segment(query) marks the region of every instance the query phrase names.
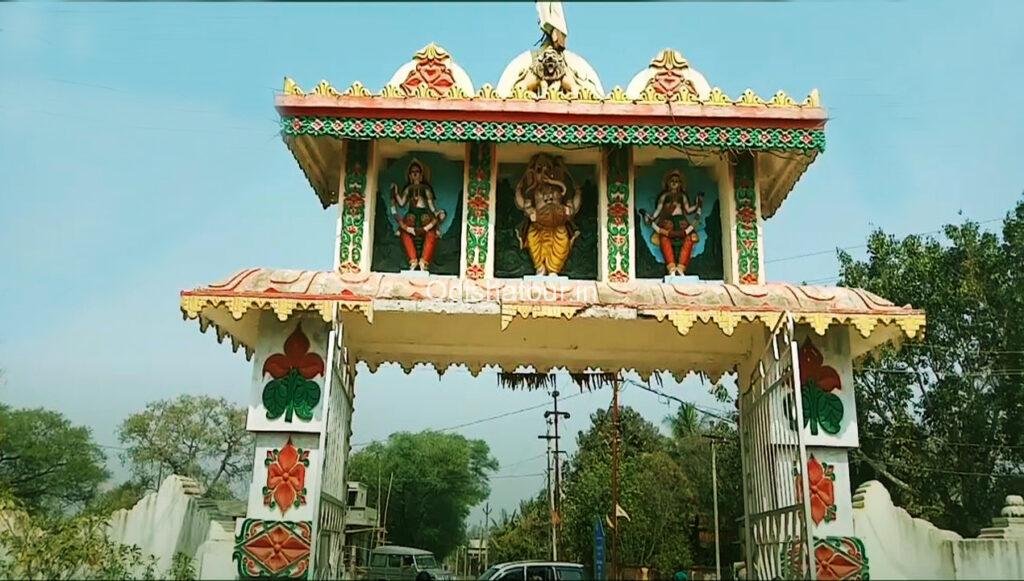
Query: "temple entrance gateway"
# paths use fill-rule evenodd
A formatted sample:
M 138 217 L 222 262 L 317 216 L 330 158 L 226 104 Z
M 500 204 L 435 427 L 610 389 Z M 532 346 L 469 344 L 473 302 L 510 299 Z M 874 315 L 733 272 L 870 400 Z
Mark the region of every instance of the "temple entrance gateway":
M 181 312 L 253 361 L 247 428 L 257 436 L 247 513 L 236 529 L 235 561 L 239 577 L 337 577 L 342 570 L 347 486 L 345 476 L 356 393 L 356 365 L 430 365 L 442 374 L 450 367 L 551 370 L 654 373 L 703 373 L 713 381 L 734 372 L 738 380 L 746 512 L 747 571 L 764 579 L 804 572 L 811 578 L 867 577 L 869 560 L 853 528 L 847 453 L 858 445 L 852 362 L 875 349 L 918 336 L 924 325 L 924 314 L 861 290 L 766 282 L 762 223 L 777 211 L 799 177 L 823 149 L 826 115 L 815 92 L 799 103 L 781 91 L 766 101 L 749 90 L 734 100 L 715 88 L 676 50 L 662 50 L 626 86 L 608 91 L 583 57 L 567 50 L 568 34 L 561 9 L 543 2 L 545 44 L 510 61 L 497 85 L 476 87 L 448 51 L 434 44 L 422 48 L 376 93 L 357 82 L 342 92 L 323 80 L 307 92 L 288 78 L 277 101 L 282 137 L 324 207 L 339 206 L 334 268 L 330 271 L 248 269 L 181 294 Z

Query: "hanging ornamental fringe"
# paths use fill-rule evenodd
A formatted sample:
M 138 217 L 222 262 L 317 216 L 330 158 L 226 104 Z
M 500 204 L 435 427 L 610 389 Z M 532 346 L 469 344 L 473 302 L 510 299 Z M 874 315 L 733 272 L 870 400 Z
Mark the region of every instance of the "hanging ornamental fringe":
M 570 373 L 571 380 L 579 387 L 581 391 L 592 391 L 600 389 L 607 385 L 611 384 L 618 380 L 617 374 L 613 373 L 592 372 L 592 373 L 585 372 L 581 373 Z
M 538 389 L 553 389 L 556 387 L 554 374 L 535 373 L 523 372 L 524 373 L 508 372 L 499 372 L 497 376 L 498 386 L 514 390 L 519 389 L 523 389 L 531 391 Z

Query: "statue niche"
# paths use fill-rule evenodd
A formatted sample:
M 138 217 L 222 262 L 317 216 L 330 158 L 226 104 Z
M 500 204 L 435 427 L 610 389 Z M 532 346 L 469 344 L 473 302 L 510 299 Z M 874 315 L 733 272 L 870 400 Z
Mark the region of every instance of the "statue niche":
M 432 259 L 439 234 L 439 227 L 447 213 L 436 208 L 436 196 L 429 182 L 428 170 L 419 160 L 413 160 L 408 166 L 405 185 L 401 188 L 393 182 L 391 186 L 391 197 L 390 212 L 395 216 L 398 226 L 396 233 L 399 237 L 409 263 L 410 270 L 415 270 L 418 266 L 421 271 L 428 271 Z
M 404 269 L 443 274 L 458 274 L 460 242 L 457 228 L 454 236 L 445 235 L 452 225 L 460 222 L 459 209 L 462 187 L 461 183 L 462 164 L 447 159 L 433 152 L 416 152 L 386 162 L 377 181 L 382 185 L 375 222 L 373 270 L 380 272 L 399 272 Z
M 515 189 L 515 203 L 525 218 L 516 232 L 520 247 L 528 251 L 537 275 L 559 275 L 580 232 L 572 220 L 579 210 L 582 202 L 582 190 L 575 182 L 561 158 L 542 153 L 538 153 L 531 157 L 524 172 Z
M 638 193 L 637 248 L 636 274 L 638 278 L 652 278 L 677 275 L 695 275 L 702 279 L 721 279 L 722 273 L 721 232 L 717 185 L 704 168 L 694 167 L 671 160 L 659 160 L 652 166 L 638 168 L 636 189 Z

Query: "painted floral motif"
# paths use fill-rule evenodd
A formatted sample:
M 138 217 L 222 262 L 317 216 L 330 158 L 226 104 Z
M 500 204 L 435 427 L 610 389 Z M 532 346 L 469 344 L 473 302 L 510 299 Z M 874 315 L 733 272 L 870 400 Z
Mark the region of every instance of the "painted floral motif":
M 237 565 L 237 571 L 240 578 L 305 578 L 308 572 L 311 541 L 311 522 L 270 521 L 251 519 L 245 519 L 239 532 L 236 536 L 233 557 Z
M 839 375 L 834 368 L 824 365 L 823 355 L 808 338 L 804 342 L 799 351 L 801 391 L 805 427 L 809 427 L 812 435 L 818 435 L 819 429 L 830 435 L 838 434 L 841 430 L 844 413 L 844 407 L 840 398 L 833 391 L 841 390 L 841 381 Z
M 869 580 L 869 574 L 868 561 L 863 543 L 858 537 L 827 537 L 822 539 L 816 539 L 815 546 L 815 558 L 817 565 L 817 580 Z
M 284 136 L 323 135 L 346 139 L 363 140 L 388 138 L 445 141 L 511 142 L 544 143 L 559 145 L 644 145 L 692 147 L 718 149 L 801 151 L 823 151 L 825 144 L 823 129 L 713 127 L 690 125 L 676 125 L 654 128 L 644 125 L 605 125 L 480 121 L 445 121 L 398 119 L 374 120 L 346 117 L 282 116 L 281 131 Z
M 344 191 L 343 195 L 341 240 L 339 251 L 339 267 L 342 272 L 359 272 L 361 267 L 362 246 L 365 216 L 366 169 L 368 165 L 369 144 L 365 141 L 354 140 L 346 142 Z
M 268 450 L 265 462 L 267 469 L 267 484 L 263 487 L 264 505 L 272 508 L 279 508 L 283 517 L 290 508 L 298 508 L 307 503 L 305 481 L 306 470 L 309 465 L 309 451 L 294 447 L 290 436 L 285 445 L 279 450 Z
M 322 356 L 309 352 L 310 341 L 302 331 L 300 323 L 284 343 L 284 354 L 275 354 L 268 357 L 263 367 L 264 376 L 269 375 L 273 378 L 264 388 L 262 395 L 263 404 L 267 411 L 267 419 L 276 419 L 284 415 L 284 421 L 291 422 L 293 415 L 304 421 L 310 421 L 313 416 L 313 410 L 319 402 L 321 391 L 319 384 L 313 379 L 324 374 L 325 365 Z
M 756 190 L 754 184 L 754 160 L 752 155 L 746 154 L 740 154 L 736 161 L 734 180 L 734 187 L 737 211 L 736 236 L 736 248 L 738 260 L 739 282 L 743 284 L 757 284 L 759 280 L 759 274 L 760 268 L 756 205 Z
M 630 224 L 628 219 L 629 213 L 628 199 L 629 191 L 628 182 L 630 158 L 630 150 L 626 147 L 609 149 L 608 158 L 607 204 L 606 236 L 608 277 L 611 282 L 625 282 L 629 280 L 630 254 L 628 233 Z
M 820 462 L 812 453 L 807 464 L 807 473 L 810 491 L 810 500 L 812 521 L 817 525 L 823 522 L 831 522 L 837 519 L 837 509 L 835 499 L 834 483 L 835 479 L 834 466 L 828 463 Z M 798 473 L 796 477 L 797 497 L 802 497 L 802 479 Z
M 826 537 L 814 539 L 814 552 L 817 573 L 816 578 L 820 580 L 839 581 L 870 580 L 869 563 L 862 541 L 856 537 Z M 805 549 L 803 543 L 790 541 L 782 546 L 780 557 L 782 577 L 786 579 L 803 579 Z
M 418 89 L 421 85 L 427 87 L 431 93 L 440 96 L 448 96 L 456 82 L 449 66 L 450 56 L 443 48 L 431 43 L 414 55 L 415 65 L 400 86 L 409 94 L 416 94 Z
M 471 143 L 469 147 L 469 179 L 467 199 L 467 208 L 466 257 L 466 277 L 475 280 L 484 279 L 488 253 L 491 177 L 493 145 L 489 143 Z

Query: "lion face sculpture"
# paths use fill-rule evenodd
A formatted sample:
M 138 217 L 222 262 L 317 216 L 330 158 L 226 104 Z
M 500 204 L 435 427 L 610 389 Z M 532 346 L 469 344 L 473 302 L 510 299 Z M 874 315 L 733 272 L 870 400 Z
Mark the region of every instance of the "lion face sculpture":
M 548 46 L 538 56 L 534 65 L 534 71 L 537 76 L 550 83 L 551 82 L 559 81 L 565 77 L 567 68 L 563 55 L 552 47 Z

